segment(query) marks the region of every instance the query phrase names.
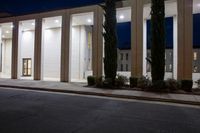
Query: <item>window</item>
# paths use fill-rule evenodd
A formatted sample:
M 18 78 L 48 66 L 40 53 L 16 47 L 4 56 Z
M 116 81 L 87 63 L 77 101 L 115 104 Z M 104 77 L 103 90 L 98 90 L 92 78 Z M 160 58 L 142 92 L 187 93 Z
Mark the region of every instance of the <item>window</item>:
M 23 58 L 23 71 L 22 75 L 25 76 L 31 76 L 32 74 L 32 63 L 31 58 Z
M 127 52 L 126 55 L 126 59 L 128 62 L 128 57 L 129 57 Z
M 123 60 L 123 53 L 121 53 L 121 60 Z
M 172 72 L 172 64 L 170 64 L 169 67 L 169 71 Z
M 126 64 L 126 71 L 130 71 L 128 69 L 128 64 Z
M 121 71 L 123 71 L 123 64 L 121 64 Z
M 172 57 L 172 52 L 169 53 L 170 57 Z
M 193 72 L 196 73 L 197 73 L 198 69 L 197 65 L 196 67 L 195 65 L 194 68 Z
M 197 52 L 194 52 L 194 59 L 196 62 L 197 58 Z

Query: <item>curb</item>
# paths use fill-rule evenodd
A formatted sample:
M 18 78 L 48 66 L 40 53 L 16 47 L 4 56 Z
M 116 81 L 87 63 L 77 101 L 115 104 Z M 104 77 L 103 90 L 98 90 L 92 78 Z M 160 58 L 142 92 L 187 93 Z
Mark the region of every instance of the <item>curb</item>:
M 200 102 L 192 101 L 188 101 L 172 99 L 156 98 L 140 96 L 136 96 L 124 95 L 117 94 L 101 93 L 95 92 L 81 91 L 69 90 L 53 89 L 46 88 L 34 87 L 17 86 L 5 85 L 0 85 L 0 87 L 11 88 L 15 88 L 25 90 L 33 90 L 42 91 L 55 92 L 64 93 L 77 94 L 86 95 L 95 96 L 99 96 L 115 98 L 127 99 L 142 100 L 147 101 L 164 102 L 180 104 L 192 105 L 196 105 L 200 106 Z

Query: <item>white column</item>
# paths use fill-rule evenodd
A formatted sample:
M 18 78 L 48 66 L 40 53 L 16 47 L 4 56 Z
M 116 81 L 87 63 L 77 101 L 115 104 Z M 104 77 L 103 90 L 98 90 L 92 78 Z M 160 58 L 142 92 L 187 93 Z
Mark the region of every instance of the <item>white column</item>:
M 19 44 L 18 40 L 19 26 L 19 22 L 17 21 L 16 20 L 13 24 L 14 28 L 13 26 L 13 31 L 12 46 L 12 64 L 11 75 L 12 79 L 17 79 L 18 77 L 18 42 Z
M 2 62 L 3 64 L 2 59 L 2 28 L 0 24 L 0 46 L 1 44 L 0 49 L 0 66 L 1 64 L 0 68 L 0 72 L 2 72 Z
M 41 80 L 41 53 L 42 37 L 42 18 L 38 18 L 37 20 L 36 18 L 35 25 L 35 42 L 34 46 L 35 44 L 34 51 L 34 80 Z
M 148 20 L 144 19 L 143 24 L 143 75 L 146 76 L 147 74 L 147 68 L 146 70 L 147 66 L 147 59 L 146 61 L 147 53 L 147 21 Z
M 178 39 L 177 35 L 178 37 L 177 26 L 177 17 L 176 14 L 173 18 L 173 39 L 174 37 L 173 44 L 173 78 L 176 79 L 177 79 L 177 69 L 178 55 L 178 42 L 177 37 Z
M 132 57 L 131 64 L 131 76 L 134 77 L 141 77 L 143 74 L 143 1 L 141 0 L 132 0 L 132 18 L 131 31 L 132 35 L 131 33 L 132 38 L 131 43 L 131 53 Z
M 60 74 L 61 74 L 60 76 L 61 82 L 69 82 L 69 59 L 70 53 L 69 55 L 70 41 L 70 16 L 68 11 L 67 13 L 62 15 L 62 34 L 61 39 L 62 37 L 61 46 L 61 67 L 60 72 L 61 70 Z
M 193 27 L 193 0 L 177 0 L 178 14 L 178 66 L 178 71 L 177 78 L 180 80 L 192 80 L 192 63 L 193 43 L 192 39 Z

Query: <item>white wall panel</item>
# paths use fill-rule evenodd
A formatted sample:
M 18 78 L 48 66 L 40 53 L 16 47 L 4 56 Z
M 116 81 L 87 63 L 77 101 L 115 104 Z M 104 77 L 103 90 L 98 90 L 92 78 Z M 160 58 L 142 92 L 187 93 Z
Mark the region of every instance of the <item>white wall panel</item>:
M 44 34 L 43 51 L 43 70 L 43 79 L 46 80 L 54 80 L 58 81 L 60 78 L 60 72 L 61 48 L 61 28 L 51 28 L 53 29 L 48 29 L 44 30 Z

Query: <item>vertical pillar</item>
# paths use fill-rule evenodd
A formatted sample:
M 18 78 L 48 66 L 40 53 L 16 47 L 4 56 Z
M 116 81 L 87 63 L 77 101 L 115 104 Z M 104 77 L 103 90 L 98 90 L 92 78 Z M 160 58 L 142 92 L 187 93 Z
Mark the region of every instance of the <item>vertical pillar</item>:
M 36 18 L 35 23 L 35 40 L 34 55 L 34 80 L 41 80 L 41 50 L 42 46 L 41 48 L 42 42 L 42 18 Z
M 62 30 L 61 45 L 61 74 L 60 76 L 61 82 L 69 82 L 69 55 L 70 57 L 69 53 L 70 43 L 69 45 L 70 41 L 70 15 L 68 11 L 66 12 L 68 13 L 63 14 L 62 17 Z
M 147 31 L 147 19 L 144 19 L 143 22 L 143 39 L 144 37 L 143 42 L 143 75 L 147 75 L 147 59 L 146 61 L 147 55 L 147 33 L 146 35 Z
M 18 41 L 19 25 L 19 21 L 14 21 L 13 24 L 13 31 L 12 46 L 12 61 L 11 78 L 13 79 L 17 79 L 18 77 L 18 71 L 17 73 L 18 67 Z
M 173 48 L 173 78 L 176 79 L 177 79 L 177 68 L 178 64 L 177 66 L 178 51 L 178 42 L 177 37 L 178 39 L 177 34 L 178 36 L 177 29 L 177 25 L 178 27 L 177 22 L 177 16 L 176 14 L 173 18 L 173 28 L 174 26 L 173 31 L 173 35 L 174 33 L 173 37 L 174 35 Z
M 92 34 L 92 62 L 93 76 L 97 77 L 98 75 L 98 12 L 97 7 L 94 11 L 94 20 L 93 20 L 94 22 Z
M 192 78 L 192 59 L 193 43 L 192 39 L 193 35 L 192 36 L 193 30 L 193 0 L 177 0 L 178 12 L 178 67 L 177 76 L 178 80 L 191 80 Z
M 103 9 L 101 7 L 97 6 L 97 11 L 98 9 L 97 13 L 97 17 L 98 21 L 96 22 L 98 22 L 97 26 L 98 30 L 97 28 L 98 33 L 98 37 L 97 41 L 98 39 L 97 46 L 98 44 L 97 48 L 98 52 L 97 50 L 98 56 L 97 60 L 98 64 L 97 69 L 98 67 L 97 73 L 97 77 L 101 77 L 103 73 L 103 34 L 102 36 L 103 28 Z
M 2 53 L 3 55 L 2 50 L 2 44 L 3 46 L 2 42 L 3 44 L 2 39 L 2 28 L 0 24 L 0 72 L 2 72 L 2 64 L 3 66 L 2 61 Z
M 132 56 L 131 63 L 132 64 L 131 69 L 131 76 L 136 77 L 141 77 L 143 74 L 143 0 L 132 0 L 132 4 L 131 2 L 132 8 L 132 18 L 131 31 L 132 35 L 131 46 L 131 52 Z

